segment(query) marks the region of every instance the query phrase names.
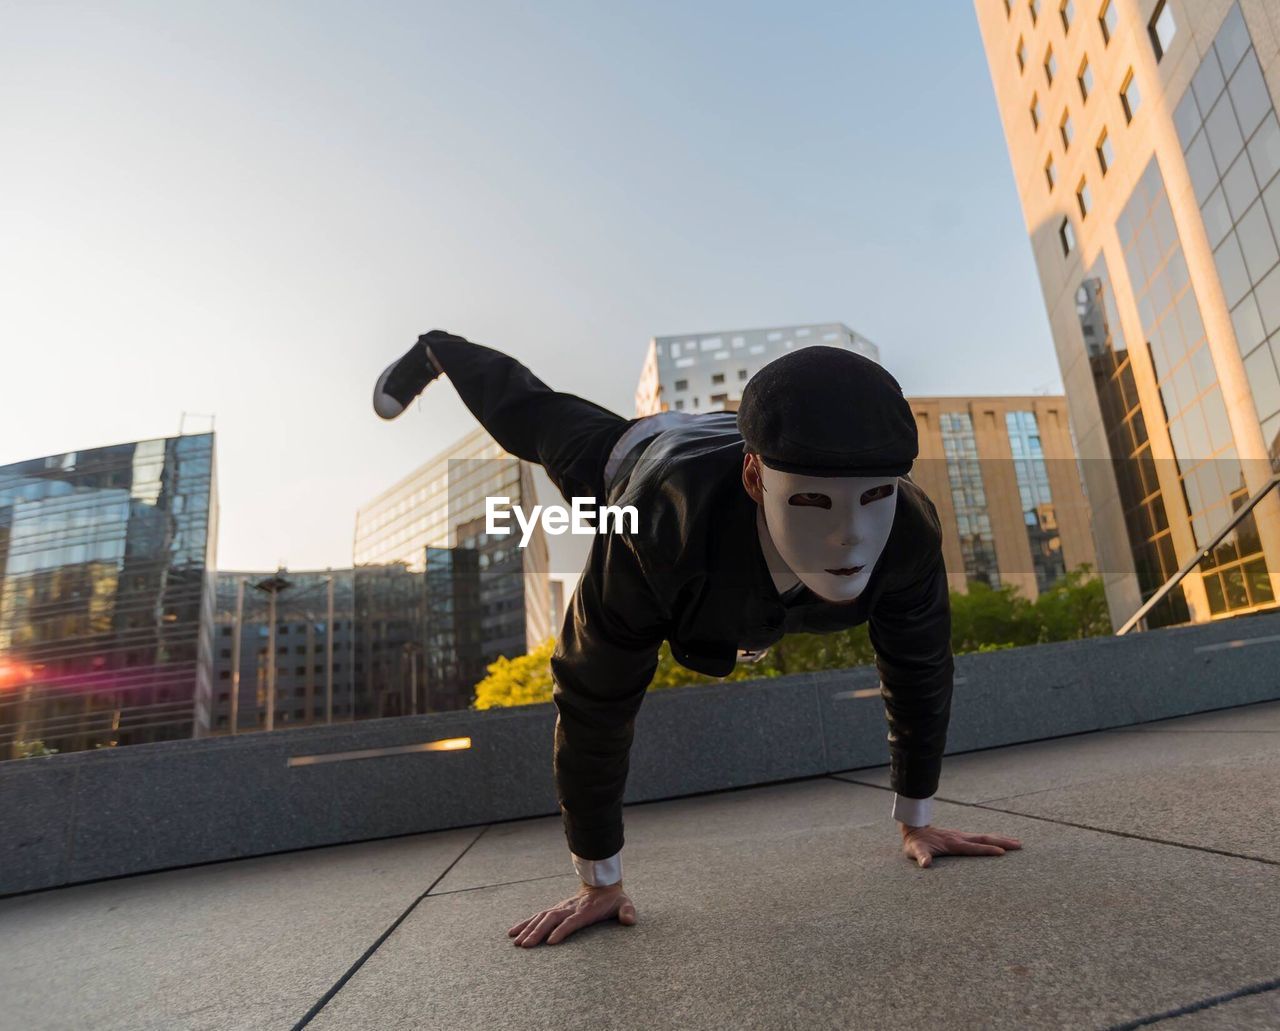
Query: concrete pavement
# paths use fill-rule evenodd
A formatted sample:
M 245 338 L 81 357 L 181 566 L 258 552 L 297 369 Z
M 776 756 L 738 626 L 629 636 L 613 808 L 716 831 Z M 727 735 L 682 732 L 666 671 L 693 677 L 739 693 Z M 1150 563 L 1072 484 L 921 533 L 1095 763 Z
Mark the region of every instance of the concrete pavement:
M 1171 1028 L 1268 1028 L 1280 1025 L 1280 806 L 1280 703 L 1269 703 L 1154 724 L 950 757 L 945 766 L 936 823 L 1022 837 L 1025 850 L 995 859 L 951 859 L 921 871 L 900 856 L 883 769 L 630 807 L 627 814 L 627 883 L 640 915 L 636 927 L 594 927 L 553 948 L 516 949 L 504 933 L 510 924 L 574 891 L 558 819 L 538 819 L 236 861 L 0 899 L 0 1028 L 315 1028 L 725 1028 L 1115 1027 L 1152 1019 Z

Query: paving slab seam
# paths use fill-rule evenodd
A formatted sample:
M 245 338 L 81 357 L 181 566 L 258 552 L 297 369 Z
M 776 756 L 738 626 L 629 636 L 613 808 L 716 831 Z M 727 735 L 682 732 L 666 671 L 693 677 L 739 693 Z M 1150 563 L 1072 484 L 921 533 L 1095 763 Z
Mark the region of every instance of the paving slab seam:
M 428 895 L 432 889 L 443 880 L 489 829 L 487 824 L 476 835 L 432 882 L 430 886 L 409 905 L 396 919 L 365 951 L 356 961 L 304 1015 L 293 1027 L 291 1031 L 300 1031 L 313 1020 L 392 934 Z
M 1280 990 L 1280 977 L 1266 982 L 1258 983 L 1192 1003 L 1177 1008 L 1108 1027 L 1105 1031 L 1128 1031 L 1203 1011 L 1234 1000 L 1273 991 Z
M 0 894 L 0 902 L 32 895 L 57 892 L 64 889 L 148 877 L 159 874 L 237 863 L 349 846 L 395 841 L 401 839 L 439 833 L 446 831 L 460 831 L 481 827 L 486 831 L 492 824 L 473 823 L 426 830 L 416 830 L 375 837 L 291 847 L 265 852 L 258 852 L 224 858 L 197 861 L 82 879 L 41 887 Z M 516 817 L 501 822 L 508 823 L 520 821 L 531 817 Z
M 577 875 L 572 873 L 560 873 L 503 882 L 497 882 L 432 893 L 428 892 L 430 898 L 440 898 L 447 895 L 475 891 L 504 886 L 554 879 L 571 878 Z
M 1149 733 L 1172 734 L 1244 734 L 1267 735 L 1280 735 L 1280 730 L 1275 729 L 1265 730 L 1248 730 L 1194 729 L 1162 729 L 1138 730 L 1127 728 L 1116 728 L 1113 733 L 1122 734 Z
M 1169 846 L 1274 866 L 1280 866 L 1280 860 L 1197 845 L 1108 828 L 1047 817 L 1025 812 L 1003 808 L 983 803 L 967 802 L 935 795 L 937 801 L 953 805 L 1001 813 L 1038 821 L 1120 837 Z M 848 784 L 876 788 L 886 792 L 892 789 L 871 783 L 837 777 L 832 778 Z

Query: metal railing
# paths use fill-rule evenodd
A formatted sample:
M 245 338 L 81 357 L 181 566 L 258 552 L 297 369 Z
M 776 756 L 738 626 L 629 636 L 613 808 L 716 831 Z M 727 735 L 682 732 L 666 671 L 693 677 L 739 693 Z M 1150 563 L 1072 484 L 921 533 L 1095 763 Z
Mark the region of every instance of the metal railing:
M 1280 472 L 1272 476 L 1228 521 L 1219 532 L 1162 585 L 1116 632 L 1117 637 L 1127 633 L 1136 625 L 1179 584 L 1195 568 L 1205 559 L 1209 557 L 1214 549 L 1253 509 L 1268 493 L 1280 484 Z

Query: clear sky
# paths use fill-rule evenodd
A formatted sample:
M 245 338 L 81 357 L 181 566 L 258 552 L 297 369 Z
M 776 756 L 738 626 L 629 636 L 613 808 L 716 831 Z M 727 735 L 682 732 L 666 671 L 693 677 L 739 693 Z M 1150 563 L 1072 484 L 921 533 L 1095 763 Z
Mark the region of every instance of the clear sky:
M 222 522 L 218 561 L 222 568 L 349 566 L 355 509 L 474 425 L 446 384 L 394 423 L 381 423 L 369 407 L 375 375 L 427 328 L 446 328 L 513 353 L 551 383 L 629 414 L 645 346 L 651 335 L 840 320 L 873 339 L 908 394 L 1028 393 L 1060 391 L 1059 375 L 973 12 L 967 0 L 796 2 L 301 2 L 0 3 L 0 463 L 177 432 L 181 413 L 216 413 Z

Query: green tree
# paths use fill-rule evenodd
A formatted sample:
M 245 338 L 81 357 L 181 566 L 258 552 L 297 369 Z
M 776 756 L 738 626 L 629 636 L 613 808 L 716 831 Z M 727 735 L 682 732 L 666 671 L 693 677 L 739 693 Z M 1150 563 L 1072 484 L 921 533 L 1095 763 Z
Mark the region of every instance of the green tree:
M 42 740 L 36 739 L 31 741 L 20 741 L 14 742 L 18 758 L 27 758 L 58 754 L 59 749 L 47 747 Z
M 951 592 L 952 650 L 957 655 L 985 649 L 990 651 L 990 646 L 1013 647 L 1037 642 L 1037 623 L 1030 603 L 1018 595 L 1016 587 L 1007 584 L 995 589 L 983 581 L 970 581 L 967 593 Z
M 984 582 L 972 582 L 967 593 L 951 593 L 953 651 L 958 654 L 995 651 L 1024 645 L 1110 634 L 1111 624 L 1101 581 L 1092 575 L 1088 565 L 1071 571 L 1033 602 L 1021 597 L 1011 584 L 994 589 Z M 775 644 L 758 663 L 739 663 L 727 677 L 715 678 L 689 670 L 676 662 L 667 643 L 662 644 L 651 689 L 766 678 L 804 672 L 850 668 L 875 662 L 867 624 L 830 634 L 792 634 Z M 549 664 L 555 641 L 549 638 L 532 652 L 512 659 L 500 658 L 487 667 L 488 674 L 477 686 L 474 708 L 481 709 L 551 701 L 553 687 Z
M 487 676 L 476 685 L 473 708 L 478 709 L 540 703 L 550 701 L 552 696 L 552 680 L 549 662 L 554 646 L 554 638 L 549 638 L 531 652 L 512 659 L 501 657 L 487 667 Z
M 1102 581 L 1091 574 L 1091 567 L 1086 564 L 1070 571 L 1051 588 L 1040 594 L 1033 606 L 1039 629 L 1037 640 L 1042 642 L 1078 639 L 1111 634 L 1112 626 Z

